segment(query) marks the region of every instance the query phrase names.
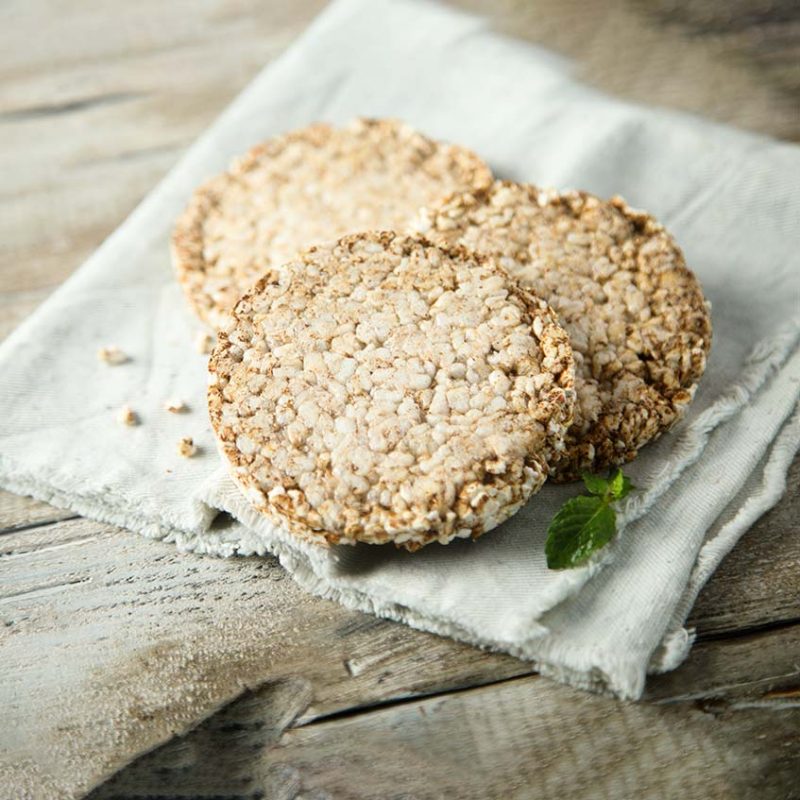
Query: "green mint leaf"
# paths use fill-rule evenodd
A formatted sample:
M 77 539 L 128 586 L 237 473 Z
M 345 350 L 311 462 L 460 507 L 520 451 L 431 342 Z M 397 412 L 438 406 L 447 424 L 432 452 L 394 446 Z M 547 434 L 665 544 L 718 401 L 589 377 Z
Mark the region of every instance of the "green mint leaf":
M 591 473 L 583 473 L 582 476 L 583 481 L 586 488 L 590 494 L 602 497 L 606 495 L 609 490 L 609 481 L 602 477 L 590 474 Z
M 634 487 L 629 478 L 623 474 L 622 470 L 618 469 L 616 473 L 612 477 L 609 482 L 609 490 L 612 500 L 620 500 L 627 496 Z
M 547 564 L 550 569 L 561 569 L 575 567 L 585 562 L 592 553 L 606 545 L 614 535 L 616 528 L 616 513 L 605 498 L 580 496 L 571 499 L 565 503 L 555 516 L 550 524 L 545 549 Z
M 607 479 L 599 476 L 583 473 L 583 481 L 590 495 L 583 495 L 568 500 L 556 514 L 550 524 L 545 546 L 548 568 L 561 569 L 578 566 L 588 560 L 592 553 L 606 545 L 616 533 L 616 513 L 612 504 L 625 497 L 635 488 L 629 479 L 618 468 L 614 475 Z

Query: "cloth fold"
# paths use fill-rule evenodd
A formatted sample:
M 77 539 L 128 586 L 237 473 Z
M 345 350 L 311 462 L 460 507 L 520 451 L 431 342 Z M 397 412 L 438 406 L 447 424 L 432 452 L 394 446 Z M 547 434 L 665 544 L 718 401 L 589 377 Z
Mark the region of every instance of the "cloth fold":
M 418 0 L 336 0 L 285 55 L 261 73 L 127 220 L 84 265 L 0 346 L 0 485 L 204 554 L 274 554 L 303 587 L 346 605 L 535 661 L 542 672 L 565 682 L 630 698 L 641 696 L 647 671 L 673 669 L 686 656 L 693 637 L 681 627 L 701 586 L 748 526 L 780 497 L 789 465 L 800 444 L 800 225 L 800 149 L 683 115 L 621 103 L 573 81 L 563 59 L 489 32 L 482 20 Z M 606 196 L 617 194 L 657 215 L 672 230 L 713 304 L 714 338 L 708 369 L 687 418 L 625 468 L 638 488 L 621 510 L 622 532 L 610 547 L 583 569 L 547 571 L 543 553 L 547 526 L 555 510 L 580 488 L 547 485 L 518 515 L 480 540 L 426 548 L 416 554 L 369 546 L 322 548 L 300 542 L 254 513 L 220 465 L 205 411 L 205 362 L 192 346 L 197 328 L 172 278 L 168 249 L 170 227 L 194 187 L 256 141 L 321 118 L 340 123 L 356 115 L 402 117 L 429 135 L 470 145 L 486 158 L 499 176 L 562 188 L 578 187 Z M 112 367 L 97 361 L 97 348 L 114 343 L 132 357 L 128 364 Z M 142 424 L 128 429 L 115 422 L 114 411 L 127 402 L 140 414 Z M 175 445 L 189 434 L 202 448 L 196 458 L 180 459 Z M 172 395 L 190 403 L 190 414 L 170 415 L 161 406 Z M 232 519 L 215 519 L 221 509 Z

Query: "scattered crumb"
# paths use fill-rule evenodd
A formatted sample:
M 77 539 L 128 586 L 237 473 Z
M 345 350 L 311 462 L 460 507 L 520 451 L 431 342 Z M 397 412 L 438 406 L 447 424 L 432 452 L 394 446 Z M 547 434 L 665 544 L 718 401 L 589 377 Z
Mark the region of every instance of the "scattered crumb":
M 210 333 L 200 331 L 196 334 L 195 341 L 195 345 L 198 352 L 204 354 L 209 354 L 213 348 L 214 338 Z
M 182 400 L 178 398 L 171 398 L 164 403 L 165 410 L 172 413 L 182 413 L 188 410 L 187 404 Z
M 180 439 L 178 446 L 178 454 L 186 458 L 189 458 L 195 455 L 197 451 L 197 448 L 193 441 L 192 437 L 187 436 Z
M 117 421 L 122 424 L 128 426 L 133 426 L 139 424 L 139 418 L 136 412 L 132 410 L 129 405 L 123 405 L 117 413 Z
M 124 353 L 121 349 L 114 345 L 110 345 L 99 348 L 97 355 L 100 360 L 110 365 L 119 365 L 125 363 L 130 360 L 128 355 Z

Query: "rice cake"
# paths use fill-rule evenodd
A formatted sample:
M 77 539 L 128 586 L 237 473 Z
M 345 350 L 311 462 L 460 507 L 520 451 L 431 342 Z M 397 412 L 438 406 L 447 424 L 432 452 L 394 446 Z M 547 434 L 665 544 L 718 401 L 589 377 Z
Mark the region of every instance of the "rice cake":
M 585 192 L 547 193 L 534 186 L 499 180 L 486 192 L 459 194 L 422 213 L 415 227 L 437 243 L 462 245 L 476 252 L 495 257 L 521 284 L 548 302 L 570 336 L 575 358 L 577 399 L 574 422 L 568 434 L 566 450 L 553 467 L 554 478 L 563 481 L 631 460 L 641 447 L 658 436 L 684 415 L 704 371 L 711 340 L 710 312 L 698 281 L 686 265 L 681 250 L 664 227 L 646 213 L 630 209 L 620 197 L 605 201 Z
M 440 201 L 452 192 L 481 190 L 490 184 L 493 176 L 485 163 L 467 148 L 434 142 L 405 124 L 392 120 L 357 119 L 342 129 L 319 123 L 276 137 L 257 146 L 235 162 L 229 171 L 212 179 L 198 189 L 176 225 L 172 240 L 173 263 L 184 291 L 196 315 L 216 328 L 246 289 L 264 274 L 294 257 L 303 248 L 353 232 L 373 229 L 404 230 L 421 207 Z
M 572 419 L 574 371 L 568 338 L 545 303 L 520 287 L 492 260 L 457 248 L 440 249 L 423 238 L 369 231 L 309 249 L 276 273 L 262 278 L 237 304 L 210 360 L 209 410 L 220 449 L 236 481 L 257 509 L 302 538 L 328 543 L 393 543 L 412 551 L 431 542 L 479 536 L 512 515 L 542 484 Z

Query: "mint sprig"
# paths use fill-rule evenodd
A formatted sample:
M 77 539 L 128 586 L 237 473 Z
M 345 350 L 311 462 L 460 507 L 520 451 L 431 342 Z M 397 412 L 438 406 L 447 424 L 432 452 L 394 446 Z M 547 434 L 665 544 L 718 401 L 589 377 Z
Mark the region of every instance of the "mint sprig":
M 553 569 L 573 568 L 586 562 L 592 554 L 607 544 L 616 532 L 616 514 L 613 504 L 626 496 L 635 488 L 619 468 L 614 475 L 609 478 L 588 474 L 583 475 L 583 482 L 590 495 L 582 495 L 568 500 L 555 515 L 549 526 L 545 549 L 548 568 Z

